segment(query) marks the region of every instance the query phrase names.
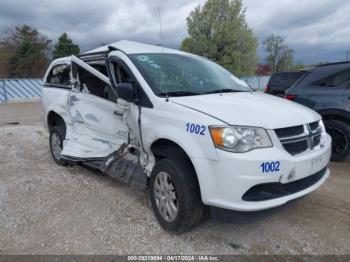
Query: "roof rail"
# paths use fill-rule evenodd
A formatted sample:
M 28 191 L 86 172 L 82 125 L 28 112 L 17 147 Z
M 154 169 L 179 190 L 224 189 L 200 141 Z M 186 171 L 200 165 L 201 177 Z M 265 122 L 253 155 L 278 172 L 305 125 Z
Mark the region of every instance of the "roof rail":
M 314 67 L 320 67 L 332 65 L 348 64 L 350 64 L 350 61 L 342 61 L 340 62 L 326 63 L 316 66 Z
M 77 57 L 86 62 L 91 61 L 99 60 L 103 60 L 108 56 L 108 52 L 107 51 L 103 51 L 101 52 L 89 53 L 85 53 L 81 54 L 78 56 Z
M 107 58 L 108 57 L 108 53 L 112 51 L 120 51 L 124 53 L 123 51 L 117 48 L 112 46 L 108 46 L 108 51 L 90 52 L 81 54 L 77 56 L 77 57 L 86 62 L 94 61 L 99 60 L 103 60 Z

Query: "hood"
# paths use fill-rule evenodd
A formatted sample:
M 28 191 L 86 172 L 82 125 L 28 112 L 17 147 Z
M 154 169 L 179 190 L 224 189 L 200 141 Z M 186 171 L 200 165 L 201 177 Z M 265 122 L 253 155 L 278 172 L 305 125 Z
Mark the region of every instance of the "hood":
M 285 99 L 262 93 L 254 92 L 239 92 L 235 93 L 214 94 L 193 96 L 179 97 L 172 97 L 171 101 L 175 103 L 212 116 L 225 122 L 230 125 L 236 125 L 262 127 L 267 129 L 271 129 L 287 127 L 310 123 L 321 119 L 320 115 L 311 109 Z

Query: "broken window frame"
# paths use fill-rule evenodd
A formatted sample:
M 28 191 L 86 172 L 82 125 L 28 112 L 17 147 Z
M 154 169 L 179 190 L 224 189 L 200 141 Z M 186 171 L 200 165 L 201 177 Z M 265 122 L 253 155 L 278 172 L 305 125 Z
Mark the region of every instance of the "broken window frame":
M 90 91 L 88 86 L 87 89 L 89 90 L 89 94 L 93 95 L 102 99 L 116 103 L 118 98 L 115 90 L 111 84 L 111 81 L 109 80 L 109 76 L 101 72 L 97 69 L 93 67 L 94 64 L 99 62 L 102 65 L 106 67 L 106 73 L 109 74 L 108 66 L 105 61 L 100 60 L 90 61 L 85 61 L 72 55 L 72 72 L 73 86 L 73 90 L 77 92 L 83 92 L 82 85 L 83 80 L 81 78 L 80 70 L 83 70 L 105 84 L 104 88 L 101 83 L 102 92 L 106 92 L 105 91 L 106 86 L 115 95 L 110 97 L 105 95 L 106 93 L 102 96 Z M 95 63 L 91 65 L 91 62 Z
M 45 79 L 44 84 L 43 86 L 45 87 L 60 88 L 70 90 L 72 89 L 72 80 L 71 82 L 72 77 L 71 76 L 72 72 L 72 68 L 70 64 L 68 63 L 58 63 L 60 64 L 55 64 L 50 70 L 48 75 L 47 75 Z M 64 84 L 62 84 L 52 83 L 48 82 L 48 80 L 51 74 L 55 68 L 59 67 L 60 66 L 65 66 L 68 68 L 69 72 L 69 81 L 68 85 Z

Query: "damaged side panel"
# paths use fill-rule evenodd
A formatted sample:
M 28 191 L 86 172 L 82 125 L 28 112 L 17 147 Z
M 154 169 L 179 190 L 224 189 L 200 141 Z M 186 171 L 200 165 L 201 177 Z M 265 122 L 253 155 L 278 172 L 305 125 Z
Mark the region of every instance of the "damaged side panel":
M 76 57 L 72 57 L 75 74 L 72 74 L 73 89 L 69 92 L 65 110 L 70 120 L 66 122 L 67 126 L 66 136 L 63 145 L 61 156 L 72 161 L 81 161 L 90 166 L 98 169 L 114 178 L 143 190 L 147 187 L 147 176 L 140 160 L 146 157 L 139 157 L 144 153 L 140 151 L 139 134 L 132 131 L 138 130 L 137 121 L 138 111 L 136 107 L 122 100 L 113 101 L 97 96 L 102 92 L 96 92 L 96 88 L 102 88 L 98 91 L 104 91 L 108 88 L 111 88 L 109 78 L 103 75 L 92 67 Z M 89 93 L 89 86 L 84 86 L 84 80 L 80 82 L 79 71 L 77 66 L 82 68 L 100 80 L 98 85 L 93 86 L 95 94 Z M 78 91 L 83 88 L 84 91 Z
M 47 88 L 43 88 L 43 105 L 46 118 L 45 124 L 49 127 L 56 124 L 55 117 L 61 117 L 65 126 L 65 135 L 60 156 L 71 163 L 80 162 L 97 169 L 123 182 L 143 190 L 147 187 L 147 177 L 148 173 L 145 169 L 145 165 L 143 159 L 147 159 L 141 149 L 137 122 L 139 114 L 138 107 L 123 100 L 119 99 L 115 91 L 111 86 L 111 82 L 104 69 L 104 61 L 94 61 L 89 64 L 74 56 L 58 60 L 51 64 L 44 78 L 45 80 L 53 67 L 63 64 L 69 69 L 69 79 L 59 87 L 60 82 L 56 86 L 47 84 Z M 57 76 L 54 81 L 60 81 Z
M 129 131 L 128 125 L 124 122 L 124 115 L 129 109 L 127 104 L 113 102 L 87 92 L 83 92 L 73 89 L 68 95 L 66 107 L 66 111 L 70 117 L 65 140 L 63 144 L 62 156 L 68 158 L 88 159 L 93 158 L 102 158 L 107 156 L 113 152 L 119 149 L 122 144 L 128 143 Z M 106 88 L 110 88 L 109 78 L 103 75 L 98 71 L 76 57 L 72 57 L 72 62 L 88 71 L 98 79 L 102 81 L 99 87 L 102 91 Z M 73 78 L 71 82 L 76 83 L 79 87 L 79 77 Z
M 70 115 L 72 124 L 71 132 L 67 133 L 63 148 L 62 155 L 77 158 L 96 158 L 105 157 L 109 154 L 118 149 L 123 143 L 127 143 L 128 139 L 128 128 L 123 119 L 123 111 L 128 110 L 124 108 L 118 108 L 118 104 L 106 100 L 87 93 L 78 93 L 72 92 L 68 100 L 67 109 Z M 120 114 L 116 114 L 115 112 L 119 112 Z

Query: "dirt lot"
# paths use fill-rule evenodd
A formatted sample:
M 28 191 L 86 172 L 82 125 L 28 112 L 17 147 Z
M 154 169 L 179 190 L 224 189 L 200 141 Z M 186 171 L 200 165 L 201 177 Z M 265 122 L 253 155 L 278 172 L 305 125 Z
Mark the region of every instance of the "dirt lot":
M 191 232 L 181 235 L 170 235 L 161 229 L 154 217 L 146 193 L 138 192 L 107 177 L 79 166 L 69 168 L 57 166 L 51 158 L 48 145 L 48 136 L 42 125 L 22 126 L 0 126 L 0 254 L 179 254 L 350 254 L 350 161 L 331 164 L 332 176 L 321 188 L 302 199 L 268 211 L 252 213 L 230 213 L 231 223 L 220 223 L 209 220 Z

